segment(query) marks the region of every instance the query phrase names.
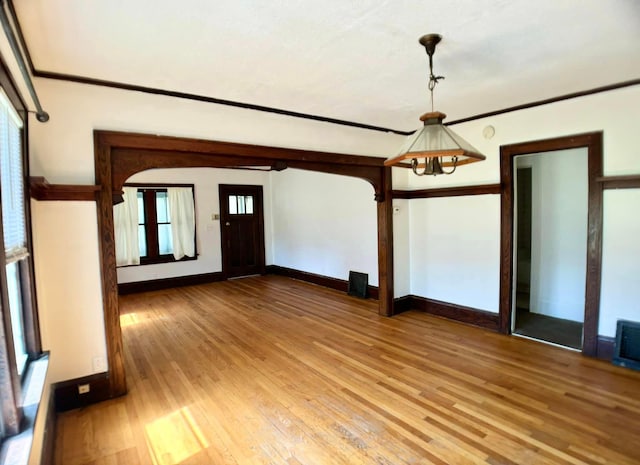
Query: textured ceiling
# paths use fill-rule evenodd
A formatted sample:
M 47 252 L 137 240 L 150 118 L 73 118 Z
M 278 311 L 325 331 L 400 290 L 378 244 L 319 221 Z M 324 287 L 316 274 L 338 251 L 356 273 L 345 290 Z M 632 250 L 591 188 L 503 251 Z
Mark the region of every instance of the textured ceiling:
M 445 112 L 450 120 L 614 83 L 640 78 L 640 0 L 358 0 L 297 1 L 293 0 L 15 0 L 15 7 L 36 69 L 152 87 L 250 103 L 409 131 L 419 126 L 418 116 L 430 108 L 427 90 L 427 57 L 417 38 L 432 31 L 444 35 L 434 57 L 434 72 L 446 77 L 435 90 L 436 109 Z

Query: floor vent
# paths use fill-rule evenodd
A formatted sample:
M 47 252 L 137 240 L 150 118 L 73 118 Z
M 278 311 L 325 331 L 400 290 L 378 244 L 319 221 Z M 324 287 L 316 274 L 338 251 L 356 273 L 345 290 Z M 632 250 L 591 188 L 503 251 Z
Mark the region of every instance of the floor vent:
M 640 322 L 635 322 L 623 320 L 618 320 L 617 325 L 616 337 L 614 355 L 612 360 L 614 364 L 625 367 L 640 370 Z
M 349 273 L 348 294 L 354 296 L 363 298 L 367 298 L 368 278 L 368 274 L 354 271 L 350 271 Z

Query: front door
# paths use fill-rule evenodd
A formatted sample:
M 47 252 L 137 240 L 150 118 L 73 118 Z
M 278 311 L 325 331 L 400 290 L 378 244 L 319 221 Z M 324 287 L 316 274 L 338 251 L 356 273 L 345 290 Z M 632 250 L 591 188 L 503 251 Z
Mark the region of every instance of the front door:
M 262 186 L 244 185 L 226 185 L 220 184 L 219 189 L 221 219 L 221 230 L 223 273 L 228 278 L 258 274 L 265 274 L 265 254 L 263 208 L 263 193 Z

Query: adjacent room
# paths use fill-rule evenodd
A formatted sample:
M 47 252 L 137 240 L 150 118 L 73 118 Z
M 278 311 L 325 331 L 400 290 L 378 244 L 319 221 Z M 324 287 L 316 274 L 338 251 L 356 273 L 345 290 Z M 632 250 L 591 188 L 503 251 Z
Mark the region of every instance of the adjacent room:
M 638 464 L 640 460 L 640 162 L 636 135 L 640 108 L 640 2 L 630 0 L 358 2 L 155 1 L 7 0 L 0 5 L 0 201 L 5 267 L 0 267 L 0 465 L 415 464 Z

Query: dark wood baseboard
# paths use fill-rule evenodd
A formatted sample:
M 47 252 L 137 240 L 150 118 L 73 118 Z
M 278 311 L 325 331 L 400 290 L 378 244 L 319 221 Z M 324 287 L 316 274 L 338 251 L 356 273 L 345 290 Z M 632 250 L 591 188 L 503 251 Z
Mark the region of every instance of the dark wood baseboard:
M 394 315 L 402 313 L 412 309 L 413 308 L 413 296 L 408 295 L 394 299 Z
M 348 281 L 317 274 L 302 271 L 276 265 L 267 265 L 266 270 L 267 274 L 274 274 L 284 276 L 303 281 L 334 289 L 344 292 L 348 292 Z M 378 300 L 378 287 L 369 285 L 367 288 L 368 297 L 374 299 Z
M 599 335 L 597 339 L 597 348 L 596 357 L 604 360 L 611 361 L 613 358 L 615 347 L 615 338 Z
M 413 295 L 409 295 L 396 299 L 395 304 L 396 314 L 399 306 L 402 312 L 409 309 L 414 309 L 445 318 L 495 331 L 499 331 L 499 314 L 473 308 Z
M 225 280 L 225 275 L 221 272 L 208 273 L 168 278 L 118 284 L 118 294 L 123 295 L 151 291 L 161 290 L 171 288 L 203 284 L 221 281 Z
M 53 384 L 52 387 L 55 406 L 55 412 L 61 412 L 82 407 L 109 399 L 111 397 L 108 374 L 106 372 L 60 382 Z M 88 384 L 90 388 L 89 392 L 83 394 L 79 394 L 79 386 Z

